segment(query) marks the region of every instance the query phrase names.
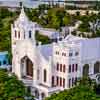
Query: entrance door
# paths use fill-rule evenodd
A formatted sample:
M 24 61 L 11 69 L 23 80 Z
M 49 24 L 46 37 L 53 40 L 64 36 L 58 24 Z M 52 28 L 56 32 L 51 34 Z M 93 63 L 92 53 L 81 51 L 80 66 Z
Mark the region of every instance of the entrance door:
M 33 77 L 33 65 L 31 61 L 27 58 L 26 61 L 26 68 L 27 76 L 29 76 Z
M 21 61 L 21 67 L 22 73 L 22 77 L 27 77 L 28 76 L 33 77 L 33 64 L 31 60 L 26 56 L 22 58 Z

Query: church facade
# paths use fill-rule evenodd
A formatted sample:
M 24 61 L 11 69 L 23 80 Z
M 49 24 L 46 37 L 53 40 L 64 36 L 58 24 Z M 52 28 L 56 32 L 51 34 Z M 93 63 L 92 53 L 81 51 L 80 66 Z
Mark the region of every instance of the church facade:
M 75 81 L 79 78 L 85 75 L 87 75 L 94 76 L 100 72 L 100 50 L 99 52 L 100 46 L 100 38 L 95 38 L 91 39 L 74 36 L 70 34 L 66 37 L 64 38 L 60 41 L 51 43 L 52 44 L 41 45 L 40 41 L 36 46 L 35 33 L 38 28 L 36 23 L 30 21 L 25 14 L 24 9 L 22 9 L 20 14 L 19 16 L 14 22 L 11 26 L 11 30 L 12 36 L 11 35 L 12 41 L 12 72 L 16 74 L 20 80 L 24 82 L 26 86 L 28 86 L 31 91 L 31 92 L 37 99 L 38 100 L 42 100 L 43 98 L 48 96 L 56 92 L 62 91 L 62 90 L 71 88 L 75 85 Z

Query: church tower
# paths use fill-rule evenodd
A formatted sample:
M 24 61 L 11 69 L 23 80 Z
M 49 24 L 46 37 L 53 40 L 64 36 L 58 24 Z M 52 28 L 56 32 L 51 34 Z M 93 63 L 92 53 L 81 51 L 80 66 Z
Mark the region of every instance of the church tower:
M 35 52 L 36 47 L 35 32 L 37 25 L 36 23 L 30 21 L 26 15 L 24 11 L 24 9 L 22 6 L 21 12 L 18 18 L 14 22 L 11 26 L 11 33 L 12 31 L 11 35 L 12 33 L 11 39 L 12 37 L 12 70 L 19 78 L 20 79 L 27 74 L 27 76 L 33 76 L 33 62 L 35 67 L 35 59 L 34 61 L 35 57 L 34 59 L 36 53 Z M 28 72 L 25 71 L 28 70 Z M 34 73 L 35 75 L 35 72 Z

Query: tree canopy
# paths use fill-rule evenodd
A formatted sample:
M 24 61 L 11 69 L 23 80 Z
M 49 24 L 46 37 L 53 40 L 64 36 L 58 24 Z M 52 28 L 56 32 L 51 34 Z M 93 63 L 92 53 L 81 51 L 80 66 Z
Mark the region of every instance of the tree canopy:
M 82 79 L 78 81 L 76 86 L 68 90 L 65 90 L 58 93 L 53 94 L 49 97 L 48 97 L 44 100 L 100 100 L 100 96 L 99 98 L 96 94 L 96 90 L 95 92 L 96 85 L 95 82 L 94 82 L 89 78 L 82 78 Z
M 28 93 L 27 93 L 26 89 L 23 83 L 21 82 L 23 81 L 19 81 L 15 75 L 10 75 L 4 70 L 0 70 L 0 100 L 25 100 L 24 97 L 27 96 L 32 96 Z

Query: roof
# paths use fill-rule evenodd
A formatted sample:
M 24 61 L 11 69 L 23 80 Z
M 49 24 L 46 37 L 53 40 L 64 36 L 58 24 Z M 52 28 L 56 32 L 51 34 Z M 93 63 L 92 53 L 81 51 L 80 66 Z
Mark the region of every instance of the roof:
M 71 34 L 69 34 L 64 40 L 64 41 L 71 42 L 81 40 L 88 39 L 86 38 L 75 36 Z
M 52 56 L 53 49 L 52 44 L 49 44 L 45 45 L 41 45 L 40 51 L 43 56 L 46 60 L 49 60 L 49 57 Z

